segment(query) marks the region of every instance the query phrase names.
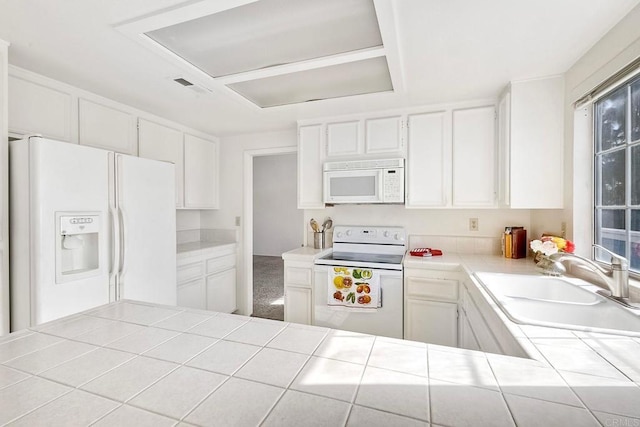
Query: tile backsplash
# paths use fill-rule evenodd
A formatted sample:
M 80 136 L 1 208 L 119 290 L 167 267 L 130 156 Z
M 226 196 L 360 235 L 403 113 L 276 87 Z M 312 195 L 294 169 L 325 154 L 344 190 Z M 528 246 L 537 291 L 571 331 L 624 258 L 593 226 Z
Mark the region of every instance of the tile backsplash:
M 446 253 L 448 252 L 466 254 L 493 255 L 500 255 L 502 251 L 501 248 L 501 237 L 468 237 L 446 236 L 414 235 L 409 235 L 408 247 L 411 249 L 422 247 L 427 247 L 441 250 Z

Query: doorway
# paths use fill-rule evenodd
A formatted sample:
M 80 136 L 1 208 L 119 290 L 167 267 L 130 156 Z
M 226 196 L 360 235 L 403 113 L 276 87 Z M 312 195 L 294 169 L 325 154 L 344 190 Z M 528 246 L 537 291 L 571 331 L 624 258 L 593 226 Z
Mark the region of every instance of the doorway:
M 243 288 L 245 313 L 258 317 L 280 320 L 284 320 L 284 273 L 282 253 L 299 247 L 303 241 L 303 211 L 297 210 L 297 165 L 296 146 L 260 150 L 245 151 L 244 215 L 243 244 L 244 248 L 243 265 L 245 279 Z

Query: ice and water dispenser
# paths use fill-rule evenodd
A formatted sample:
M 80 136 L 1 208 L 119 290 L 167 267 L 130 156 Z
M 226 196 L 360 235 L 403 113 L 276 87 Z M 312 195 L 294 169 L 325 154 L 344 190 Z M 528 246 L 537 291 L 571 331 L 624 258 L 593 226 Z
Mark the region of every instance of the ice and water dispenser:
M 56 213 L 56 226 L 57 230 L 56 247 L 56 283 L 63 283 L 86 278 L 100 273 L 99 248 L 101 229 L 100 213 Z

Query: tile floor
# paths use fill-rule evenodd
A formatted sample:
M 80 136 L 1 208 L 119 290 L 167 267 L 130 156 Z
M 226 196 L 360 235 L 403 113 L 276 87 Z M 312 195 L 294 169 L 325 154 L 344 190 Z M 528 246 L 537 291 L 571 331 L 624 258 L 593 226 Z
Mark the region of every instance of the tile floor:
M 463 426 L 640 425 L 640 389 L 637 382 L 638 364 L 633 356 L 623 357 L 623 352 L 635 349 L 638 341 L 626 339 L 602 343 L 602 338 L 531 338 L 554 366 L 535 361 L 274 321 L 129 302 L 121 302 L 0 339 L 0 425 L 17 425 L 176 426 L 242 425 L 283 426 Z

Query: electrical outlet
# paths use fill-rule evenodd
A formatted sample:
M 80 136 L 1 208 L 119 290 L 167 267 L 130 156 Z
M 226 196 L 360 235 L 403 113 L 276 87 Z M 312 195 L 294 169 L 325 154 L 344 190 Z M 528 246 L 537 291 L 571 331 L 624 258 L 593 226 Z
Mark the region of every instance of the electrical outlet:
M 236 226 L 240 226 L 241 224 L 241 218 L 240 216 L 236 216 L 235 219 L 235 224 Z
M 561 222 L 561 236 L 562 238 L 566 238 L 566 229 L 567 225 L 566 222 Z
M 478 222 L 478 218 L 469 218 L 469 231 L 478 231 L 479 226 Z

